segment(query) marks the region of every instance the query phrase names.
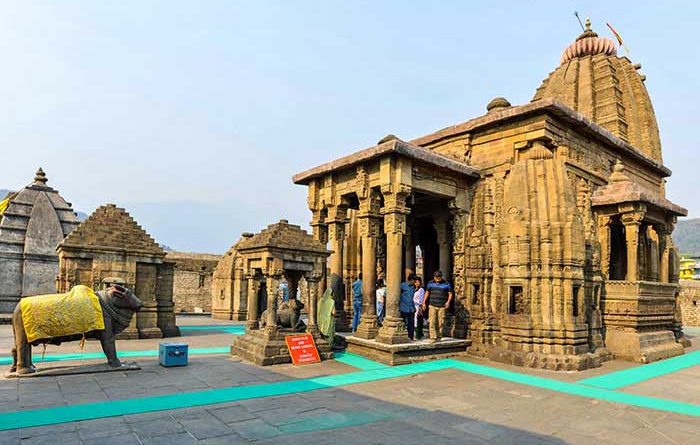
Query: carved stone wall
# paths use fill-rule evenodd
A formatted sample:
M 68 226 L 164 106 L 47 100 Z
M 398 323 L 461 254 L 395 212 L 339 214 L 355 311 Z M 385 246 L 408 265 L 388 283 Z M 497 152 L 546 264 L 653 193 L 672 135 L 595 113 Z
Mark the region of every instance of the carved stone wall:
M 680 294 L 678 299 L 683 325 L 690 326 L 700 326 L 700 281 L 686 280 L 680 280 Z

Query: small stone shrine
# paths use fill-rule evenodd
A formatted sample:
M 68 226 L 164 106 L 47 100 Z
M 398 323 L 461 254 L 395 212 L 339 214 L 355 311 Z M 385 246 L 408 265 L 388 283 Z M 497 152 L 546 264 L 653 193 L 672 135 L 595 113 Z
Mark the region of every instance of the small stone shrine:
M 288 283 L 290 301 L 295 300 L 300 281 L 306 281 L 308 322 L 305 330 L 313 336 L 322 359 L 332 358 L 330 344 L 322 338 L 318 330 L 316 320 L 317 301 L 319 294 L 324 288 L 320 282 L 329 253 L 323 245 L 298 226 L 289 224 L 286 220 L 281 220 L 254 235 L 246 233 L 225 256 L 219 264 L 232 274 L 225 292 L 232 295 L 233 300 L 246 301 L 247 315 L 246 331 L 244 335 L 234 338 L 231 353 L 259 365 L 289 363 L 291 359 L 285 341 L 285 336 L 299 332 L 292 327 L 278 326 L 277 309 L 282 302 L 281 280 L 285 278 Z M 215 286 L 213 297 L 217 298 L 220 289 Z M 264 313 L 265 321 L 259 319 Z
M 98 208 L 58 245 L 59 271 L 57 282 L 58 292 L 66 292 L 76 285 L 83 284 L 99 291 L 106 282 L 122 282 L 133 291 L 142 301 L 144 306 L 133 318 L 130 326 L 119 335 L 120 339 L 171 337 L 180 335 L 179 329 L 176 325 L 173 300 L 173 286 L 174 264 L 165 261 L 166 253 L 134 220 L 125 210 L 112 204 L 108 204 Z
M 33 182 L 18 192 L 10 195 L 7 208 L 0 216 L 0 318 L 9 319 L 1 314 L 11 314 L 21 297 L 34 295 L 55 293 L 59 259 L 55 249 L 58 243 L 77 226 L 79 222 L 70 204 L 63 199 L 57 191 L 47 185 L 47 177 L 40 167 Z

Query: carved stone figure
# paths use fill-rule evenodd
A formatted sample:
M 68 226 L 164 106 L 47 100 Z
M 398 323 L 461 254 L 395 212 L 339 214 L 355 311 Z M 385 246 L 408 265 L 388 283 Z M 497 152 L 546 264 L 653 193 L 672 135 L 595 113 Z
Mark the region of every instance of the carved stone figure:
M 301 311 L 304 307 L 304 305 L 300 300 L 292 299 L 287 302 L 284 302 L 280 304 L 277 310 L 277 326 L 284 328 L 290 328 L 302 332 L 306 327 L 300 316 Z M 266 327 L 267 314 L 267 310 L 262 313 L 260 321 L 261 328 Z
M 84 338 L 94 338 L 100 340 L 103 351 L 107 358 L 109 366 L 116 368 L 123 366 L 117 356 L 115 341 L 115 336 L 128 327 L 135 312 L 139 310 L 143 305 L 142 301 L 129 289 L 119 285 L 113 284 L 104 290 L 97 293 L 102 311 L 104 329 L 87 332 Z M 32 362 L 32 352 L 31 347 L 40 344 L 48 344 L 59 345 L 63 342 L 75 341 L 83 338 L 82 334 L 41 339 L 29 343 L 22 316 L 21 304 L 17 304 L 13 314 L 14 347 L 12 351 L 13 363 L 10 372 L 19 375 L 33 374 L 36 370 Z

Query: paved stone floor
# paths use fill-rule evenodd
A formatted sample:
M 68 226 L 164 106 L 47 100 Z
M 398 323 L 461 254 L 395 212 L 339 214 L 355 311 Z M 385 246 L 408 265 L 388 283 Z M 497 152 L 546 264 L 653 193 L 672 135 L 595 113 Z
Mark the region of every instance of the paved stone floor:
M 305 445 L 342 444 L 617 444 L 699 444 L 700 417 L 662 409 L 651 409 L 522 384 L 456 369 L 447 369 L 267 397 L 258 397 L 191 407 L 0 431 L 0 444 L 143 444 L 301 444 Z M 123 401 L 138 406 L 138 398 L 211 390 L 232 387 L 270 388 L 324 376 L 357 375 L 359 369 L 335 360 L 297 368 L 290 365 L 262 368 L 247 364 L 225 354 L 191 355 L 189 367 L 161 368 L 153 356 L 135 359 L 142 367 L 141 371 L 17 380 L 0 378 L 0 430 L 4 416 L 25 411 L 95 402 Z M 693 366 L 621 388 L 619 392 L 683 402 L 700 410 L 700 366 Z M 613 361 L 598 369 L 576 373 L 561 373 L 512 367 L 470 357 L 463 362 L 571 384 L 578 380 L 638 366 L 629 362 Z M 232 333 L 187 330 L 182 340 L 194 348 L 230 346 Z M 156 349 L 159 340 L 119 341 L 119 351 Z M 9 355 L 12 328 L 0 325 L 0 357 Z M 76 343 L 47 348 L 46 355 L 81 352 Z M 217 323 L 203 316 L 179 319 L 180 325 L 211 325 Z M 700 344 L 700 330 L 688 329 L 689 336 Z M 98 343 L 88 342 L 85 351 L 99 351 Z M 34 349 L 38 367 L 40 363 L 41 348 Z M 47 411 L 29 414 L 38 418 L 51 414 Z M 80 362 L 51 363 L 51 366 L 63 366 Z

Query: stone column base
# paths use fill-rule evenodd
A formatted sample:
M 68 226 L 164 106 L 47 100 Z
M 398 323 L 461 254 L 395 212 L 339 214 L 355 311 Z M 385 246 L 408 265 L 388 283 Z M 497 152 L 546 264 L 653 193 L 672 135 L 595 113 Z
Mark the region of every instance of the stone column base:
M 116 335 L 116 339 L 119 340 L 128 340 L 139 339 L 139 333 L 138 329 L 134 328 L 128 328 Z
M 376 315 L 363 315 L 354 335 L 356 337 L 366 339 L 373 339 L 377 336 L 379 329 Z
M 627 332 L 620 330 L 615 330 L 608 328 L 606 334 L 605 345 L 607 349 L 617 357 L 641 363 L 649 363 L 663 359 L 683 354 L 684 350 L 683 345 L 677 342 L 672 330 L 663 331 L 643 332 Z
M 247 311 L 234 311 L 231 316 L 231 320 L 236 321 L 246 321 L 247 319 Z
M 379 330 L 375 338 L 376 342 L 386 344 L 404 344 L 409 342 L 407 331 L 401 318 L 386 317 L 383 322 L 382 326 Z
M 231 320 L 233 320 L 233 311 L 229 310 L 221 310 L 213 309 L 211 315 L 212 319 Z
M 348 320 L 348 313 L 343 310 L 337 311 L 335 316 L 336 324 L 335 328 L 337 332 L 351 332 L 351 326 Z
M 300 334 L 299 332 L 288 329 L 265 329 L 247 330 L 245 334 L 234 338 L 230 351 L 231 355 L 235 355 L 245 360 L 261 366 L 266 366 L 287 363 L 291 363 L 291 358 L 285 340 L 286 335 Z M 333 358 L 333 354 L 329 343 L 321 338 L 319 333 L 318 337 L 312 333 L 321 360 L 325 360 Z
M 163 338 L 163 333 L 160 328 L 145 328 L 143 329 L 138 329 L 138 338 L 144 339 Z M 178 329 L 178 333 L 179 335 L 179 331 Z

